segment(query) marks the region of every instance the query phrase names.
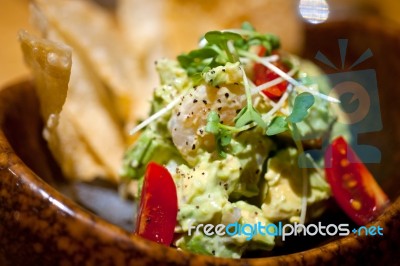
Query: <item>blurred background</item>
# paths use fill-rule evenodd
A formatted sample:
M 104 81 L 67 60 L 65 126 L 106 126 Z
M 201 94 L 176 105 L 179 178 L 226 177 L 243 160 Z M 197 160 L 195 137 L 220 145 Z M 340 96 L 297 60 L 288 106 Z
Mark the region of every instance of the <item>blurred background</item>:
M 261 2 L 268 8 L 266 19 L 267 30 L 280 34 L 286 49 L 295 52 L 301 50 L 302 36 L 302 24 L 304 20 L 299 13 L 298 5 L 303 5 L 302 15 L 306 17 L 311 14 L 315 14 L 315 10 L 319 10 L 320 19 L 324 20 L 324 0 L 254 0 L 246 2 L 246 6 L 229 4 L 234 9 L 231 13 L 236 15 L 238 20 L 245 20 L 255 16 L 264 15 L 257 8 Z M 17 39 L 17 32 L 21 29 L 34 30 L 29 21 L 29 0 L 1 0 L 0 17 L 0 87 L 30 74 L 24 64 Z M 372 13 L 396 24 L 400 24 L 400 0 L 333 0 L 327 1 L 329 6 L 329 20 L 344 16 L 353 16 L 357 14 Z M 199 1 L 175 0 L 166 12 L 172 17 L 170 24 L 171 28 L 182 26 L 182 21 L 191 20 L 190 8 L 196 8 L 197 12 L 208 12 L 215 16 L 221 16 L 221 20 L 212 23 L 217 23 L 224 19 L 228 19 L 227 12 L 220 13 L 221 8 L 226 8 L 226 1 L 200 1 L 204 3 L 209 2 L 216 8 L 199 9 Z M 142 23 L 148 23 L 145 17 L 134 16 L 145 10 L 142 3 L 159 2 L 158 0 L 146 1 L 129 1 L 121 0 L 127 7 L 128 19 Z M 172 43 L 166 42 L 166 46 L 171 45 L 168 55 L 183 51 L 186 46 L 185 42 L 178 42 L 174 39 Z M 115 4 L 113 0 L 96 0 L 101 2 L 108 8 L 113 8 Z M 135 5 L 141 6 L 135 14 Z M 187 38 L 186 43 L 191 43 L 193 39 Z M 132 8 L 132 15 L 129 15 L 129 7 Z M 169 36 L 174 36 L 172 31 Z M 318 6 L 314 10 L 313 6 Z M 204 24 L 201 20 L 199 24 Z M 175 15 L 178 19 L 174 20 Z
M 24 64 L 22 54 L 19 49 L 19 45 L 17 41 L 17 33 L 19 29 L 24 29 L 33 30 L 29 23 L 28 6 L 29 0 L 1 0 L 0 17 L 0 43 L 1 47 L 0 52 L 0 86 L 14 81 L 20 77 L 26 76 L 29 73 Z

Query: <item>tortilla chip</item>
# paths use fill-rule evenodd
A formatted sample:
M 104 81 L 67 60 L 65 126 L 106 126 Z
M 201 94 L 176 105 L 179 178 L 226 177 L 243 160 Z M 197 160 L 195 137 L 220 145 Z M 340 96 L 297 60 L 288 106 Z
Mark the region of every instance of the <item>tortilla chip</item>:
M 140 103 L 149 104 L 142 100 L 142 95 L 143 87 L 138 86 L 138 68 L 136 61 L 129 48 L 125 40 L 121 35 L 115 23 L 115 20 L 111 14 L 100 7 L 89 1 L 63 0 L 36 0 L 33 2 L 46 18 L 48 22 L 57 32 L 65 42 L 74 48 L 74 52 L 79 53 L 82 58 L 86 63 L 100 79 L 107 89 L 107 98 L 111 98 L 113 108 L 111 110 L 117 114 L 120 124 L 124 125 L 126 121 L 138 118 L 136 114 L 142 110 L 142 106 L 138 106 Z M 133 107 L 133 100 L 137 106 Z
M 118 170 L 120 167 L 123 154 L 125 147 L 123 133 L 113 117 L 104 106 L 99 90 L 104 87 L 100 80 L 90 72 L 90 68 L 85 65 L 77 54 L 73 54 L 73 64 L 70 81 L 68 94 L 64 109 L 68 111 L 71 115 L 75 128 L 81 137 L 88 146 L 98 162 L 105 167 L 108 177 L 116 181 L 118 178 Z
M 86 60 L 81 51 L 72 46 L 73 51 L 72 60 L 72 67 L 67 97 L 63 109 L 60 114 L 59 119 L 60 126 L 56 128 L 46 128 L 45 136 L 54 155 L 57 159 L 65 175 L 74 179 L 82 179 L 87 181 L 97 177 L 109 179 L 114 182 L 118 180 L 118 173 L 125 145 L 121 124 L 114 111 L 117 103 L 110 100 L 110 93 L 103 81 L 92 67 L 90 60 Z M 42 32 L 50 40 L 62 43 L 66 42 L 59 28 L 55 27 L 38 6 L 33 6 L 34 14 Z
M 58 115 L 61 111 L 61 109 L 65 101 L 67 93 L 72 61 L 71 56 L 71 49 L 67 46 L 63 44 L 37 38 L 28 34 L 26 31 L 20 31 L 19 38 L 26 63 L 32 69 L 35 80 L 37 92 L 40 102 L 41 113 L 44 121 L 48 121 L 51 114 Z
M 35 87 L 40 103 L 41 109 L 41 113 L 45 122 L 44 137 L 47 141 L 50 149 L 58 162 L 65 176 L 73 178 L 79 177 L 80 179 L 87 180 L 97 176 L 106 176 L 106 172 L 100 164 L 94 160 L 92 155 L 88 151 L 86 143 L 80 138 L 71 122 L 70 115 L 62 108 L 67 96 L 68 84 L 70 78 L 72 61 L 71 58 L 71 49 L 67 46 L 63 44 L 35 37 L 30 35 L 24 31 L 19 32 L 19 38 L 26 63 L 31 68 L 36 86 Z
M 109 176 L 104 166 L 98 161 L 90 150 L 90 148 L 77 130 L 74 124 L 74 119 L 72 114 L 65 110 L 64 109 L 60 115 L 59 123 L 57 127 L 45 127 L 43 134 L 53 155 L 56 159 L 65 176 L 71 179 L 76 179 L 84 181 L 90 181 L 98 177 L 105 177 Z
M 303 24 L 298 14 L 298 1 L 267 0 L 263 1 L 259 0 L 233 0 L 229 1 L 221 0 L 174 0 L 164 1 L 118 0 L 117 18 L 130 42 L 130 46 L 135 48 L 138 53 L 144 55 L 141 60 L 152 60 L 161 56 L 173 58 L 177 55 L 194 49 L 201 36 L 209 30 L 239 28 L 243 22 L 247 21 L 253 24 L 259 32 L 269 32 L 277 34 L 281 38 L 284 49 L 295 53 L 302 51 L 303 37 Z

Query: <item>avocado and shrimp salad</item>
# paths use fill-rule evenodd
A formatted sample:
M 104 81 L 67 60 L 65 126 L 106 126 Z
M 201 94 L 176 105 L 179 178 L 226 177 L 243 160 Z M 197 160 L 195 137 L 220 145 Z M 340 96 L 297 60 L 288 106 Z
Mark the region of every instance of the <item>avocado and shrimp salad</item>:
M 239 29 L 207 32 L 200 41 L 197 49 L 180 55 L 175 59 L 160 59 L 154 63 L 161 82 L 154 92 L 149 117 L 136 126 L 131 133 L 137 135 L 137 139 L 125 153 L 121 174 L 125 183 L 130 183 L 139 204 L 135 233 L 145 238 L 189 252 L 227 258 L 239 258 L 248 251 L 271 251 L 279 240 L 273 225 L 292 223 L 306 224 L 309 219 L 320 215 L 327 200 L 333 196 L 348 216 L 358 224 L 366 224 L 377 216 L 387 204 L 388 199 L 369 172 L 348 144 L 350 134 L 345 124 L 339 122 L 334 108 L 340 101 L 332 94 L 329 82 L 318 67 L 311 62 L 280 50 L 280 39 L 272 34 L 259 33 L 247 22 Z M 268 226 L 269 234 L 246 234 L 248 225 Z M 311 156 L 306 150 L 322 150 L 323 143 L 327 143 L 326 153 L 319 156 Z M 239 229 L 245 229 L 241 235 Z

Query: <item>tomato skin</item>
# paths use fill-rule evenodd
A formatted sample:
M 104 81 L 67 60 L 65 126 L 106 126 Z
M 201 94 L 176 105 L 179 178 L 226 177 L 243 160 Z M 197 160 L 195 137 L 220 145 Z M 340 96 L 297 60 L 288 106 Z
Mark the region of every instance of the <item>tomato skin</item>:
M 389 203 L 389 199 L 379 186 L 372 175 L 353 150 L 342 137 L 337 137 L 328 148 L 325 154 L 325 171 L 327 180 L 331 187 L 333 196 L 338 204 L 351 219 L 358 225 L 364 225 L 376 218 L 384 209 Z
M 262 64 L 260 63 L 255 63 L 253 69 L 254 76 L 253 81 L 257 87 L 269 81 L 271 81 L 277 78 L 280 78 L 280 76 Z M 286 90 L 288 85 L 288 81 L 284 80 L 282 82 L 276 85 L 266 89 L 262 90 L 262 93 L 275 102 L 278 101 Z M 273 64 L 285 72 L 288 72 L 289 70 L 282 62 L 278 61 Z M 258 47 L 259 50 L 258 55 L 262 57 L 268 54 L 267 50 L 263 45 Z M 273 54 L 277 54 L 279 53 L 275 50 L 270 52 Z
M 280 78 L 280 76 L 265 66 L 257 62 L 254 66 L 254 82 L 256 86 L 258 86 L 265 83 L 269 81 L 271 81 L 277 78 Z M 262 90 L 262 93 L 266 95 L 269 98 L 274 101 L 278 101 L 286 90 L 288 85 L 288 81 L 284 80 L 282 82 L 274 86 L 268 88 L 264 90 Z M 282 63 L 278 62 L 274 64 L 286 73 L 288 70 Z
M 135 233 L 147 239 L 169 246 L 172 242 L 174 234 L 174 230 L 176 225 L 178 208 L 176 188 L 172 177 L 166 168 L 151 161 L 147 166 L 141 196 L 141 200 L 137 218 Z

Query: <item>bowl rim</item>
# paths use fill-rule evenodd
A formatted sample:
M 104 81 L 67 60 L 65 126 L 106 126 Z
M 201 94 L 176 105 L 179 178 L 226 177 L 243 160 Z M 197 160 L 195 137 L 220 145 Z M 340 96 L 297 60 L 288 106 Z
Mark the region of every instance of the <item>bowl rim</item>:
M 347 250 L 352 250 L 351 253 L 358 252 L 363 252 L 364 243 L 378 240 L 368 236 L 359 236 L 352 234 L 311 249 L 294 253 L 269 257 L 259 258 L 229 259 L 202 255 L 179 251 L 176 248 L 168 247 L 152 242 L 130 233 L 110 223 L 86 210 L 65 196 L 45 182 L 30 169 L 17 155 L 4 135 L 3 128 L 0 129 L 0 158 L 7 156 L 6 166 L 3 159 L 0 168 L 14 174 L 14 178 L 20 179 L 18 182 L 29 183 L 33 193 L 41 193 L 41 196 L 50 195 L 52 199 L 62 204 L 57 206 L 51 206 L 59 209 L 53 209 L 66 215 L 72 210 L 77 221 L 83 225 L 88 227 L 92 227 L 95 220 L 97 231 L 111 238 L 119 237 L 119 241 L 124 242 L 140 252 L 150 257 L 155 254 L 155 248 L 161 254 L 168 254 L 159 258 L 159 262 L 168 263 L 189 262 L 194 265 L 206 263 L 217 264 L 242 265 L 263 265 L 266 263 L 291 263 L 306 264 L 318 258 L 323 261 L 328 261 L 333 258 L 329 254 L 345 255 Z M 390 229 L 388 225 L 393 218 L 399 216 L 400 210 L 400 197 L 388 207 L 388 209 L 374 221 L 366 226 L 380 226 L 384 228 L 385 233 Z M 22 88 L 33 90 L 33 84 L 30 80 L 19 82 L 5 88 L 0 91 L 0 103 L 4 99 L 4 95 Z
M 28 78 L 21 81 L 6 85 L 0 92 L 0 175 L 6 174 L 12 176 L 16 181 L 28 184 L 32 194 L 45 191 L 53 199 L 62 204 L 65 209 L 52 205 L 52 210 L 68 215 L 68 210 L 73 210 L 73 219 L 87 228 L 92 228 L 95 222 L 95 229 L 109 239 L 116 238 L 123 243 L 143 256 L 150 258 L 156 256 L 156 261 L 165 264 L 183 265 L 187 264 L 196 265 L 213 264 L 224 265 L 263 265 L 267 264 L 276 265 L 283 265 L 294 264 L 298 265 L 327 263 L 334 261 L 343 261 L 343 257 L 351 256 L 353 261 L 362 255 L 367 263 L 369 258 L 377 260 L 373 253 L 379 248 L 383 253 L 390 243 L 398 243 L 398 236 L 389 234 L 393 231 L 394 220 L 400 220 L 400 196 L 393 200 L 392 204 L 377 218 L 366 226 L 382 226 L 384 237 L 360 236 L 352 234 L 307 250 L 284 255 L 259 258 L 229 259 L 183 252 L 174 248 L 164 246 L 132 234 L 110 223 L 86 210 L 49 185 L 33 172 L 17 155 L 8 141 L 3 131 L 3 109 L 8 107 L 3 107 L 3 101 L 17 90 L 33 90 L 33 82 Z M 385 30 L 388 35 L 394 36 L 400 31 L 390 28 Z M 368 20 L 369 25 L 376 28 L 382 28 L 373 20 Z M 146 257 L 138 261 L 134 265 L 146 264 Z M 343 23 L 343 21 L 332 21 L 329 23 Z M 0 204 L 0 219 L 2 215 L 1 212 L 2 204 Z M 0 191 L 3 184 L 0 179 Z M 0 248 L 0 257 L 4 251 Z M 395 250 L 394 255 L 399 256 Z M 39 194 L 44 197 L 45 193 Z

